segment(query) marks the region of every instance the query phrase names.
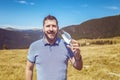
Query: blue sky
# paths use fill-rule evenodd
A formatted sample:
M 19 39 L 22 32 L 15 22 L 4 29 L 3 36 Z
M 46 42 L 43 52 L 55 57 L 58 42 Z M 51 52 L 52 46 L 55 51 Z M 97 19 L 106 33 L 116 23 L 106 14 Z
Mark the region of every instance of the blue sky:
M 60 28 L 71 25 L 74 25 L 79 24 L 83 22 L 91 19 L 100 18 L 104 17 L 109 16 L 119 15 L 120 13 L 120 0 L 0 0 L 0 27 L 9 27 L 21 29 L 27 29 L 38 28 L 42 28 L 42 22 L 45 16 L 46 16 L 50 14 L 56 16 L 57 20 L 58 18 Z

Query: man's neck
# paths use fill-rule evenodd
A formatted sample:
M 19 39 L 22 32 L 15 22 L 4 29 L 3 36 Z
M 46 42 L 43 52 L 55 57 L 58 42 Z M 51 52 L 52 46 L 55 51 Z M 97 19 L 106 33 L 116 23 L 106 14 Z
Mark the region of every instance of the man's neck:
M 54 44 L 56 40 L 56 38 L 52 40 L 45 38 L 45 41 L 50 44 Z

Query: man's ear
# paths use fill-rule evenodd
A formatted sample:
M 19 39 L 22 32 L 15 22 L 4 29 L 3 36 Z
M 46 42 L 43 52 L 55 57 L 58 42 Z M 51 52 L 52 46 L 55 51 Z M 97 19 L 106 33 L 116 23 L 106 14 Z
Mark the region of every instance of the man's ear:
M 57 26 L 58 28 L 58 32 L 59 30 L 59 26 Z

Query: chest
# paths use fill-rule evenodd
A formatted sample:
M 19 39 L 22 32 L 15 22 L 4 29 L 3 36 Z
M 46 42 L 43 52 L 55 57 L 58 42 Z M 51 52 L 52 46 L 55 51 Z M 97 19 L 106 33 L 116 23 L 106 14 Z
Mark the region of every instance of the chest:
M 63 46 L 46 46 L 41 48 L 37 51 L 36 56 L 36 64 L 48 66 L 56 64 L 57 65 L 67 64 L 68 60 L 68 53 L 67 49 Z

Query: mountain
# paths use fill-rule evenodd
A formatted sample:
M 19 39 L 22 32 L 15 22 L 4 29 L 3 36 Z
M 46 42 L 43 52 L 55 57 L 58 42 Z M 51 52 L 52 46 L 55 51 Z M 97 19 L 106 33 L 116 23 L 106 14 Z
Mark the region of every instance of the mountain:
M 22 30 L 10 28 L 4 29 L 0 28 L 0 49 L 17 49 L 28 48 L 29 46 L 32 42 L 41 38 L 43 34 L 42 30 Z
M 84 22 L 79 25 L 75 25 L 69 26 L 62 28 L 64 30 L 70 33 L 74 39 L 87 38 L 91 38 L 91 39 L 95 38 L 93 39 L 100 38 L 106 38 L 120 36 L 120 15 L 115 15 L 117 16 L 111 16 L 102 18 L 89 20 Z

